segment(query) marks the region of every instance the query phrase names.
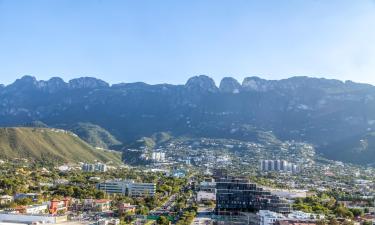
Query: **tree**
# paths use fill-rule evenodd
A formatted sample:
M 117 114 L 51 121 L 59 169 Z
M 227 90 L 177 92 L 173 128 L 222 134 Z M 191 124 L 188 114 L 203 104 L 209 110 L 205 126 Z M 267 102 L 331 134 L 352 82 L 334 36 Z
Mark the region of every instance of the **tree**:
M 364 221 L 362 225 L 372 225 L 372 222 L 370 221 Z
M 329 221 L 328 225 L 340 225 L 338 221 L 334 218 L 331 218 Z
M 363 215 L 364 213 L 365 212 L 361 209 L 359 208 L 351 208 L 353 209 L 348 209 L 353 213 L 354 217 L 358 217 Z
M 160 225 L 169 225 L 169 221 L 167 217 L 163 216 L 160 216 L 157 220 L 157 224 Z

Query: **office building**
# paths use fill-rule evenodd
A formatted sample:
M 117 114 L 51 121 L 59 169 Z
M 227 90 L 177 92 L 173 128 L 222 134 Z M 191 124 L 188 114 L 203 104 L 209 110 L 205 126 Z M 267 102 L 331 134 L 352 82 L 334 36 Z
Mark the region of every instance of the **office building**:
M 129 196 L 135 197 L 154 196 L 156 192 L 156 184 L 154 183 L 137 183 L 131 180 L 110 180 L 105 182 L 97 184 L 97 189 L 104 191 L 107 193 L 112 194 L 123 194 Z
M 290 205 L 284 200 L 277 196 L 273 195 L 268 191 L 266 191 L 259 187 L 255 184 L 251 183 L 245 178 L 233 177 L 224 177 L 216 180 L 216 213 L 221 214 L 245 212 L 257 212 L 260 210 L 268 210 L 281 213 L 288 213 L 290 210 Z

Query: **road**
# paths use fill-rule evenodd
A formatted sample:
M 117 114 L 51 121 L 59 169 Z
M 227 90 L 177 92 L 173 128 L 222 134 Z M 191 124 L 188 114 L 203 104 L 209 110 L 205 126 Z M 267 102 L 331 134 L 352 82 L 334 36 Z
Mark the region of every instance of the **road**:
M 198 210 L 196 218 L 193 220 L 192 225 L 212 225 L 213 221 L 212 221 L 211 217 L 213 210 L 212 208 L 204 207 L 199 207 Z
M 169 199 L 161 206 L 151 211 L 150 212 L 151 215 L 159 215 L 167 213 L 169 213 L 172 207 L 175 203 L 176 198 L 176 194 L 172 195 L 171 195 Z

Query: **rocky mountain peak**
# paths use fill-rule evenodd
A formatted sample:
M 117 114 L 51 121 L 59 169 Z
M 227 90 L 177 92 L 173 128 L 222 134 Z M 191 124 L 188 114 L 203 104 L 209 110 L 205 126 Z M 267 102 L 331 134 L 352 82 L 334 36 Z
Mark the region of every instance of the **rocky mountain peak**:
M 263 92 L 267 91 L 272 88 L 271 82 L 260 78 L 258 77 L 246 77 L 243 81 L 242 85 L 243 89 L 251 91 L 258 91 Z
M 73 79 L 69 81 L 69 87 L 73 89 L 77 89 L 94 88 L 105 88 L 109 87 L 109 84 L 102 80 L 96 78 L 90 77 L 80 77 L 82 78 Z
M 242 88 L 241 84 L 235 79 L 231 77 L 225 77 L 221 80 L 219 88 L 221 92 L 230 93 L 239 93 Z
M 28 75 L 26 75 L 19 79 L 18 79 L 13 83 L 8 86 L 11 89 L 15 89 L 22 90 L 36 88 L 38 87 L 38 82 L 35 77 Z
M 65 83 L 63 79 L 59 77 L 53 77 L 47 81 L 44 82 L 45 88 L 48 89 L 49 92 L 55 92 L 62 89 L 66 88 L 68 85 L 69 84 Z
M 217 92 L 218 88 L 217 88 L 213 79 L 205 75 L 198 75 L 200 76 L 195 76 L 190 78 L 185 85 L 186 88 L 191 91 L 200 91 L 213 92 Z

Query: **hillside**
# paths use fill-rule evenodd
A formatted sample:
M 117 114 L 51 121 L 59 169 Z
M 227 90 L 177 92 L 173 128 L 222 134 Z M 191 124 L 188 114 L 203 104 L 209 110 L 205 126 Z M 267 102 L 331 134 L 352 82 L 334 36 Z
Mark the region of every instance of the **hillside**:
M 96 160 L 104 162 L 111 161 L 119 164 L 121 157 L 119 153 L 115 153 L 94 148 L 70 132 L 55 129 L 39 128 L 24 128 L 18 127 L 16 128 L 0 128 L 0 158 L 4 159 L 25 158 L 37 161 L 56 162 L 93 162 Z
M 335 160 L 346 161 L 349 157 L 351 162 L 359 164 L 367 163 L 369 165 L 375 166 L 375 161 L 374 163 L 375 155 L 375 132 L 371 132 L 361 136 L 356 136 L 334 143 L 327 146 L 322 146 L 322 151 L 327 157 L 337 159 Z M 339 152 L 341 154 L 336 154 Z
M 113 135 L 103 128 L 97 125 L 90 123 L 80 123 L 73 125 L 69 130 L 76 134 L 82 139 L 84 140 L 91 145 L 95 147 L 98 147 L 107 149 L 111 149 L 111 147 L 117 146 L 122 144 L 121 142 L 116 139 Z
M 225 138 L 257 142 L 260 137 L 256 134 L 270 131 L 281 141 L 294 140 L 313 144 L 318 152 L 332 159 L 365 164 L 373 162 L 371 151 L 360 151 L 361 157 L 357 159 L 351 156 L 356 152 L 352 149 L 366 134 L 375 130 L 375 86 L 347 81 L 305 77 L 296 77 L 280 80 L 267 80 L 256 77 L 247 77 L 241 83 L 233 78 L 223 78 L 218 87 L 210 77 L 202 75 L 190 78 L 184 85 L 132 83 L 110 84 L 98 79 L 85 77 L 74 79 L 66 82 L 59 78 L 53 78 L 47 81 L 39 81 L 34 77 L 26 76 L 0 89 L 0 126 L 15 126 L 27 124 L 33 121 L 39 121 L 49 127 L 59 127 L 64 123 L 64 129 L 69 129 L 79 123 L 89 123 L 102 128 L 107 131 L 120 142 L 128 145 L 144 137 L 150 137 L 157 132 L 165 132 L 174 137 L 187 136 L 197 138 Z M 77 132 L 84 139 L 95 145 L 108 145 L 102 138 L 105 133 L 89 132 Z M 349 139 L 350 143 L 338 148 L 330 147 Z M 152 145 L 154 140 L 150 139 L 146 142 Z M 333 153 L 328 148 L 333 149 Z

